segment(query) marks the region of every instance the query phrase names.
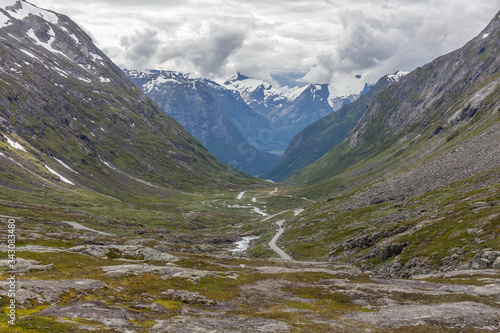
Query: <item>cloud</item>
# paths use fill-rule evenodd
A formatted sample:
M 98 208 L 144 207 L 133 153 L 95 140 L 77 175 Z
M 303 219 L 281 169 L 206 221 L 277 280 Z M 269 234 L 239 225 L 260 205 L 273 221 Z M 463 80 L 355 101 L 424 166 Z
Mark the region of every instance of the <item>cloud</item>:
M 256 0 L 144 0 L 140 1 L 88 0 L 81 2 L 63 0 L 31 0 L 39 5 L 67 14 L 92 34 L 96 42 L 117 64 L 131 68 L 155 68 L 197 73 L 214 78 L 225 79 L 236 71 L 272 82 L 274 77 L 288 83 L 284 75 L 291 72 L 294 81 L 337 82 L 349 82 L 358 74 L 361 78 L 354 83 L 374 82 L 383 75 L 402 69 L 410 70 L 463 45 L 482 30 L 498 10 L 498 0 L 471 1 L 467 0 L 384 0 L 375 2 L 371 0 L 327 0 L 319 1 L 279 0 L 272 1 Z M 297 73 L 304 73 L 303 77 L 297 79 Z
M 158 37 L 158 31 L 150 28 L 146 28 L 141 31 L 136 31 L 132 36 L 123 36 L 120 38 L 119 45 L 123 47 L 125 51 L 125 55 L 124 56 L 126 63 L 131 65 L 131 68 L 143 68 L 148 66 L 151 59 L 155 57 L 161 41 Z
M 248 22 L 237 27 L 229 29 L 224 25 L 214 21 L 204 24 L 196 24 L 190 23 L 176 31 L 176 36 L 168 42 L 164 43 L 158 59 L 160 64 L 177 61 L 177 63 L 186 62 L 192 65 L 194 70 L 199 73 L 206 76 L 212 76 L 221 72 L 227 63 L 230 56 L 242 46 L 251 28 L 252 24 Z

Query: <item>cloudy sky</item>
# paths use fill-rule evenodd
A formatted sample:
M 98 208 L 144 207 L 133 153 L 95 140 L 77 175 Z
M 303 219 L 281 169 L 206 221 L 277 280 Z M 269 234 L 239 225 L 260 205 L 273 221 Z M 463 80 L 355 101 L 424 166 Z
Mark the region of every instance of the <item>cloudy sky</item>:
M 383 75 L 400 69 L 411 70 L 461 46 L 480 32 L 500 9 L 498 0 L 317 0 L 298 1 L 294 0 L 116 0 L 29 0 L 38 6 L 68 15 L 88 32 L 100 48 L 121 67 L 132 69 L 163 69 L 194 73 L 215 79 L 226 79 L 237 71 L 267 81 L 291 86 L 293 81 L 312 82 L 342 82 L 338 84 L 357 85 L 375 81 Z

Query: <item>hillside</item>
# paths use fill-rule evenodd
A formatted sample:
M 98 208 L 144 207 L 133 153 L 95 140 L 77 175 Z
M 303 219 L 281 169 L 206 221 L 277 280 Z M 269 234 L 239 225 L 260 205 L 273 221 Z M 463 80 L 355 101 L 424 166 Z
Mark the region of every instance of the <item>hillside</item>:
M 409 73 L 398 82 L 383 89 L 374 96 L 363 116 L 346 140 L 312 164 L 296 173 L 288 182 L 298 184 L 311 184 L 303 194 L 329 198 L 309 207 L 301 218 L 290 220 L 290 230 L 285 236 L 298 257 L 349 261 L 358 263 L 366 269 L 376 269 L 380 273 L 398 276 L 408 276 L 436 269 L 446 270 L 462 268 L 475 258 L 479 261 L 483 249 L 498 249 L 498 238 L 490 235 L 497 235 L 500 227 L 498 197 L 500 154 L 499 147 L 500 68 L 499 55 L 500 19 L 498 14 L 485 30 L 463 47 Z
M 258 114 L 253 113 L 243 100 L 221 86 L 207 79 L 191 78 L 187 75 L 179 73 L 166 71 L 146 71 L 126 70 L 125 74 L 155 102 L 160 108 L 179 122 L 184 128 L 204 145 L 208 151 L 221 161 L 252 175 L 259 175 L 277 163 L 279 156 L 258 150 L 258 129 L 270 127 L 265 118 Z M 247 131 L 242 131 L 242 122 L 246 122 Z M 245 139 L 242 133 L 251 140 Z
M 319 119 L 338 110 L 344 105 L 351 103 L 368 90 L 370 86 L 365 84 L 365 89 L 361 92 L 354 93 L 349 90 L 338 92 L 332 84 L 325 84 L 311 83 L 306 86 L 285 91 L 275 88 L 271 84 L 238 73 L 225 82 L 223 86 L 240 94 L 243 99 L 255 112 L 266 116 L 271 126 L 262 128 L 259 134 L 259 138 L 265 138 L 265 145 L 272 145 L 275 153 L 282 155 L 294 136 L 306 127 Z
M 280 182 L 290 177 L 297 171 L 314 162 L 345 139 L 350 131 L 354 128 L 358 121 L 364 113 L 370 100 L 379 90 L 392 83 L 397 82 L 403 72 L 400 72 L 395 74 L 382 77 L 369 91 L 363 94 L 356 100 L 349 104 L 344 105 L 339 111 L 330 114 L 316 121 L 297 134 L 292 140 L 280 160 L 278 164 L 264 174 L 262 178 Z
M 165 195 L 173 189 L 208 188 L 215 186 L 229 186 L 249 177 L 219 162 L 175 121 L 163 112 L 122 73 L 93 43 L 89 36 L 67 17 L 40 9 L 26 2 L 14 2 L 0 11 L 4 25 L 0 28 L 0 81 L 1 153 L 3 197 L 21 189 L 29 196 L 41 191 L 44 187 L 82 189 L 121 198 L 126 198 L 144 195 Z
M 37 8 L 25 1 L 4 0 L 0 6 L 0 224 L 5 232 L 0 233 L 0 283 L 0 332 L 73 333 L 254 332 L 361 333 L 496 332 L 500 326 L 500 205 L 498 16 L 482 34 L 457 52 L 442 57 L 376 93 L 349 138 L 291 179 L 305 185 L 293 186 L 261 181 L 217 161 L 202 145 L 130 81 L 68 17 Z M 179 91 L 179 102 L 188 101 L 183 94 L 210 96 L 199 81 L 186 81 L 194 89 Z

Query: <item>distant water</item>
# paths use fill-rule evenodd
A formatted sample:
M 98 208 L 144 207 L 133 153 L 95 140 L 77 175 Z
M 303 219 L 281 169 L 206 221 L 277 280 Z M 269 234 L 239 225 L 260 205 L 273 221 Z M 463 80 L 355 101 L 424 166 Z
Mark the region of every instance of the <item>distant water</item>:
M 251 240 L 253 240 L 259 238 L 258 236 L 245 236 L 247 237 L 243 237 L 243 239 L 239 241 L 234 243 L 236 247 L 237 248 L 229 250 L 230 251 L 237 252 L 241 252 L 247 250 L 249 246 Z

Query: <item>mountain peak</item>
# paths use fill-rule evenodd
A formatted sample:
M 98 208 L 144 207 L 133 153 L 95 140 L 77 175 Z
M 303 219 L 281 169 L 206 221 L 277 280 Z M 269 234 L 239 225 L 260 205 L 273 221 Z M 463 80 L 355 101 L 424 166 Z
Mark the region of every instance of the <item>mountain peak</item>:
M 30 15 L 37 16 L 51 23 L 57 24 L 59 20 L 58 14 L 48 10 L 42 9 L 28 2 L 19 0 L 2 0 L 0 3 L 0 10 L 4 10 L 7 14 L 9 16 L 16 19 L 21 20 Z M 3 25 L 0 25 L 0 27 L 4 27 L 12 24 L 12 21 L 4 21 Z

